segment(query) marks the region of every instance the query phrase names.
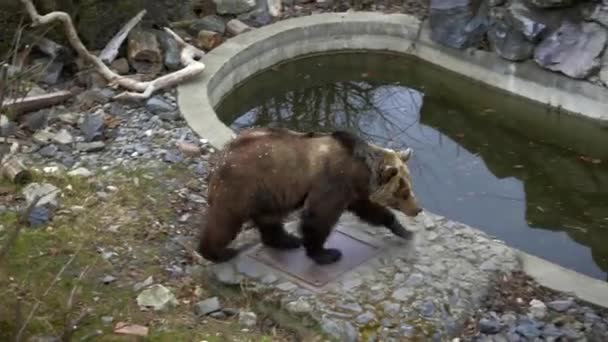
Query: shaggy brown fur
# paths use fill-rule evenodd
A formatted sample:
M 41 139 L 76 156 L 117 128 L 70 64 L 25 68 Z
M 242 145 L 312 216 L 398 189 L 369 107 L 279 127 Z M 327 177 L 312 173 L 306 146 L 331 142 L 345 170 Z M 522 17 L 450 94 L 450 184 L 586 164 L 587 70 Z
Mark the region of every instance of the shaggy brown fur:
M 397 152 L 370 144 L 346 132 L 336 132 L 328 134 L 314 133 L 303 133 L 282 129 L 265 128 L 245 130 L 227 145 L 220 153 L 219 164 L 211 173 L 208 194 L 209 205 L 198 251 L 207 259 L 216 262 L 224 262 L 234 257 L 238 251 L 227 247 L 239 232 L 243 223 L 252 220 L 260 231 L 262 242 L 267 246 L 282 249 L 298 248 L 302 243 L 308 256 L 319 264 L 328 264 L 338 261 L 342 255 L 338 249 L 324 249 L 324 243 L 344 210 L 348 210 L 370 224 L 387 227 L 398 236 L 409 239 L 412 233 L 401 225 L 387 206 L 401 211 L 410 216 L 415 216 L 421 211 L 411 190 L 410 174 L 405 162 L 410 158 L 411 150 Z M 300 230 L 302 235 L 302 240 L 284 231 L 283 220 L 290 212 L 303 207 Z

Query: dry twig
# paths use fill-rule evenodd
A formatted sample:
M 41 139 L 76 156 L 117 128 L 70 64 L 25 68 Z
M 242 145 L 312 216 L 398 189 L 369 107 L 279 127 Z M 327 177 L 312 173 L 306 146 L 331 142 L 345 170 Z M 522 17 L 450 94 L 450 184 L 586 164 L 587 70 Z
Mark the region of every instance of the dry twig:
M 99 55 L 99 57 L 102 61 L 108 65 L 112 63 L 118 54 L 120 47 L 124 41 L 127 37 L 130 31 L 141 21 L 143 17 L 146 13 L 146 10 L 142 10 L 134 17 L 125 24 L 121 29 L 110 41 L 101 52 Z
M 160 77 L 154 80 L 142 82 L 126 77 L 121 76 L 113 72 L 100 58 L 89 52 L 80 39 L 71 18 L 66 12 L 56 11 L 44 15 L 40 15 L 35 6 L 31 0 L 21 0 L 32 21 L 33 26 L 45 25 L 57 21 L 62 22 L 66 37 L 72 47 L 77 53 L 82 58 L 94 66 L 94 67 L 110 84 L 114 84 L 128 90 L 116 96 L 115 99 L 144 99 L 149 98 L 155 91 L 171 87 L 193 77 L 203 71 L 205 67 L 203 63 L 199 61 L 203 56 L 204 52 L 187 43 L 176 34 L 168 28 L 164 28 L 177 42 L 182 49 L 181 54 L 181 62 L 185 67 L 177 71 Z

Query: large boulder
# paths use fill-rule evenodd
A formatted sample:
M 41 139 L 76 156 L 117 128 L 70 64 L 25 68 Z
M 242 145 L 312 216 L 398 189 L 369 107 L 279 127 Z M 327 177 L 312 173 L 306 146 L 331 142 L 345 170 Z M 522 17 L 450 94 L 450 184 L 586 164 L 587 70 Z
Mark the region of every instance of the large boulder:
M 554 32 L 544 40 L 536 47 L 534 58 L 539 65 L 547 69 L 560 72 L 570 77 L 578 79 L 583 79 L 598 71 L 600 64 L 600 56 L 606 45 L 608 34 L 605 29 L 598 24 L 594 23 L 581 23 L 577 24 L 568 22 L 564 22 L 560 28 Z
M 479 2 L 471 0 L 430 0 L 429 20 L 431 29 L 431 39 L 437 43 L 446 46 L 458 49 L 464 49 L 478 45 L 483 39 L 489 25 L 487 15 L 488 4 L 484 1 L 481 6 L 477 6 Z

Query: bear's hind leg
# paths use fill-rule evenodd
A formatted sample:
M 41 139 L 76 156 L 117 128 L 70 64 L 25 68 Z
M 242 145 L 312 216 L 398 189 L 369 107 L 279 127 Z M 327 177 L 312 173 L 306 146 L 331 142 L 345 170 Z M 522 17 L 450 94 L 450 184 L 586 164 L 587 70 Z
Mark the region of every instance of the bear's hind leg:
M 239 218 L 232 217 L 225 209 L 221 209 L 210 207 L 207 212 L 205 225 L 201 235 L 198 251 L 205 259 L 217 263 L 227 262 L 237 255 L 238 251 L 232 248 L 227 247 L 237 235 L 240 230 L 243 221 Z
M 259 230 L 263 244 L 269 247 L 279 249 L 293 249 L 301 247 L 301 240 L 297 237 L 285 231 L 282 221 L 282 218 L 277 216 L 261 216 L 253 219 L 254 222 Z

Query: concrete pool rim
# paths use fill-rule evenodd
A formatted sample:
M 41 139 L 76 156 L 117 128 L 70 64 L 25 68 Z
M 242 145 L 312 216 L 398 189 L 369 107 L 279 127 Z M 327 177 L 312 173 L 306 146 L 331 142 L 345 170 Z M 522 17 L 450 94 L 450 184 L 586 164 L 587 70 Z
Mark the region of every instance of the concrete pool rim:
M 327 13 L 290 19 L 251 31 L 228 40 L 205 56 L 202 60 L 206 67 L 202 74 L 178 87 L 178 104 L 187 123 L 200 137 L 208 139 L 211 145 L 219 149 L 234 136 L 234 132 L 216 117 L 215 107 L 231 90 L 253 75 L 274 65 L 292 59 L 313 54 L 351 50 L 385 51 L 414 56 L 503 91 L 554 107 L 563 109 L 568 114 L 591 119 L 604 126 L 608 125 L 608 89 L 583 81 L 573 80 L 562 75 L 540 69 L 530 61 L 523 63 L 510 63 L 489 52 L 474 50 L 455 50 L 439 46 L 430 40 L 430 31 L 427 24 L 409 15 L 368 12 L 347 13 Z M 560 291 L 572 293 L 581 299 L 608 308 L 608 283 L 572 271 L 545 260 L 520 252 L 523 270 L 543 285 Z

